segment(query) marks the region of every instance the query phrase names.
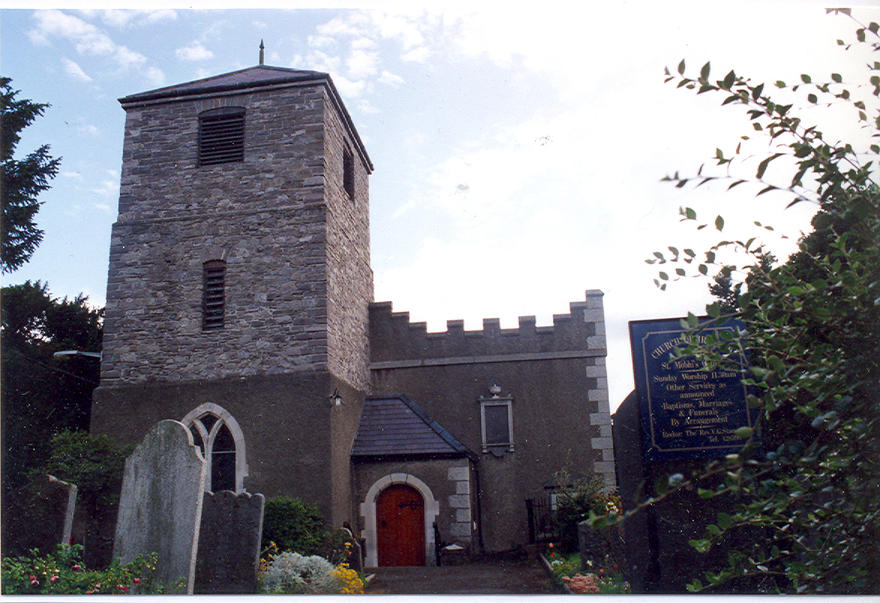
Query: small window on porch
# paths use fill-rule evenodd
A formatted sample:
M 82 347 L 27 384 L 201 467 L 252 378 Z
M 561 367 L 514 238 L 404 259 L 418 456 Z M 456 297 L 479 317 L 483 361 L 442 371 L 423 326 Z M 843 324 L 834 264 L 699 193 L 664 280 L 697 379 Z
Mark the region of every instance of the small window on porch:
M 482 451 L 502 455 L 505 451 L 514 452 L 512 405 L 513 398 L 508 395 L 501 395 L 501 387 L 494 383 L 490 387 L 490 396 L 481 396 L 479 400 L 480 404 L 481 416 Z

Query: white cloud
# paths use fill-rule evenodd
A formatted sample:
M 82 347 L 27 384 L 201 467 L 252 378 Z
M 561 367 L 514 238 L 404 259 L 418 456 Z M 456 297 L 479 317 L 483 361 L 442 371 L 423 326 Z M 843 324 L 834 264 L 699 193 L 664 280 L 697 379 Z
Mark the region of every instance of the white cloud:
M 321 49 L 326 49 L 334 47 L 336 44 L 336 40 L 332 36 L 324 35 L 309 35 L 307 38 L 307 43 L 310 48 Z
M 204 47 L 200 42 L 194 40 L 190 45 L 176 49 L 175 53 L 178 59 L 186 61 L 198 61 L 210 59 L 214 56 L 213 52 Z
M 386 70 L 383 70 L 378 79 L 380 83 L 397 87 L 405 83 L 405 80 L 401 77 L 397 75 Z
M 117 197 L 119 193 L 119 182 L 118 177 L 114 179 L 107 179 L 101 182 L 100 186 L 91 188 L 90 191 L 99 195 L 110 197 Z
M 60 173 L 62 177 L 68 178 L 76 180 L 82 180 L 83 178 L 82 174 L 79 172 L 71 170 L 64 170 Z
M 79 133 L 85 134 L 92 137 L 96 137 L 100 136 L 100 130 L 95 126 L 91 124 L 78 125 L 76 129 Z
M 160 86 L 166 83 L 166 77 L 163 71 L 156 67 L 150 67 L 146 69 L 144 74 L 147 80 L 151 85 L 156 86 Z
M 136 13 L 130 10 L 109 9 L 103 11 L 101 14 L 101 19 L 108 25 L 119 28 L 124 27 L 135 17 Z
M 64 67 L 65 72 L 72 77 L 80 81 L 87 82 L 92 81 L 92 78 L 84 72 L 82 68 L 75 62 L 63 56 L 61 60 Z
M 408 62 L 424 63 L 432 56 L 433 52 L 427 47 L 422 46 L 414 49 L 401 55 L 401 59 Z
M 351 98 L 351 99 L 360 97 L 364 92 L 367 85 L 365 81 L 357 81 L 351 80 L 341 75 L 336 74 L 332 76 L 333 80 L 343 97 Z
M 123 68 L 139 67 L 146 62 L 146 57 L 122 45 L 116 44 L 107 34 L 91 24 L 79 18 L 62 12 L 58 10 L 39 10 L 34 13 L 35 28 L 28 32 L 29 38 L 35 43 L 43 44 L 48 42 L 51 37 L 60 37 L 73 43 L 78 53 L 86 55 L 105 56 L 110 58 Z
M 160 9 L 156 10 L 145 11 L 146 15 L 143 21 L 149 24 L 153 24 L 161 21 L 170 20 L 177 20 L 177 11 L 170 9 Z
M 354 79 L 365 79 L 377 73 L 378 69 L 379 57 L 376 52 L 370 52 L 362 50 L 353 50 L 346 61 L 347 75 Z
M 178 17 L 176 11 L 171 9 L 150 10 L 114 9 L 109 9 L 101 12 L 101 18 L 103 22 L 113 27 L 122 28 L 132 25 L 152 24 L 166 20 L 174 20 Z
M 360 112 L 364 114 L 376 114 L 381 112 L 381 110 L 367 100 L 365 99 L 360 99 L 357 105 Z
M 423 27 L 435 25 L 435 19 L 428 13 L 415 14 L 411 12 L 403 13 L 386 13 L 372 10 L 369 14 L 372 20 L 372 24 L 383 38 L 397 40 L 402 46 L 405 51 L 410 51 L 426 42 L 422 31 Z

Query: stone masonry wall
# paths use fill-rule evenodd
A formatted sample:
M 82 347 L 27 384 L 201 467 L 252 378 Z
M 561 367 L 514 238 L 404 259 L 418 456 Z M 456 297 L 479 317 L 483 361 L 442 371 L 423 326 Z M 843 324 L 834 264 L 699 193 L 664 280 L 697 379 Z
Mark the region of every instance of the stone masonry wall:
M 370 264 L 369 213 L 369 169 L 363 162 L 344 127 L 338 110 L 329 97 L 325 103 L 324 171 L 326 175 L 325 196 L 327 207 L 327 330 L 328 360 L 330 371 L 359 389 L 365 390 L 369 387 L 368 354 L 368 308 L 373 299 L 373 282 Z M 350 151 L 354 161 L 355 191 L 353 200 L 343 188 L 343 152 L 347 147 Z
M 154 380 L 175 381 L 320 369 L 328 364 L 328 286 L 326 180 L 325 116 L 328 99 L 324 84 L 313 85 L 128 106 L 118 216 L 111 239 L 102 378 L 102 384 Z M 203 167 L 197 165 L 198 113 L 221 106 L 246 107 L 244 161 Z M 202 263 L 215 258 L 227 261 L 225 328 L 204 333 L 201 328 Z M 360 287 L 359 297 L 371 294 L 371 282 Z

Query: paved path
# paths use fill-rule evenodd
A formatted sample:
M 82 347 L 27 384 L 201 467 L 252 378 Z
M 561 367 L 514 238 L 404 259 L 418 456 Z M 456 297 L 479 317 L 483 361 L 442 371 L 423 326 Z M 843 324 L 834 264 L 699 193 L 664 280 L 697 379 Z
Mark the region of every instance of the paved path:
M 366 594 L 452 594 L 456 595 L 477 594 L 559 594 L 550 581 L 545 571 L 537 561 L 500 561 L 492 563 L 475 563 L 466 565 L 437 567 L 390 567 L 376 568 L 368 571 L 377 574 L 366 590 Z

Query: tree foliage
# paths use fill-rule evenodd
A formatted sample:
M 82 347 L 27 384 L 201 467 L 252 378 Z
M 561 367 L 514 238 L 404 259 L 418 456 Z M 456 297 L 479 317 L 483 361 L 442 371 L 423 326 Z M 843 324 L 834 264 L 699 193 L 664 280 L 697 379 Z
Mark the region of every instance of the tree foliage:
M 45 283 L 28 281 L 23 284 L 3 287 L 0 297 L 2 305 L 2 377 L 0 388 L 2 399 L 3 451 L 3 491 L 23 485 L 29 470 L 42 464 L 47 457 L 52 436 L 65 430 L 81 430 L 89 428 L 91 393 L 98 383 L 99 363 L 93 358 L 54 359 L 54 352 L 66 349 L 101 351 L 103 310 L 91 308 L 86 297 L 56 299 L 51 296 Z
M 730 550 L 727 565 L 693 579 L 688 589 L 699 591 L 761 576 L 778 591 L 801 593 L 880 593 L 880 558 L 876 542 L 880 541 L 880 353 L 880 199 L 876 159 L 880 152 L 880 61 L 868 62 L 866 82 L 856 86 L 835 72 L 825 79 L 803 74 L 797 83 L 774 82 L 779 93 L 802 97 L 806 106 L 850 105 L 857 123 L 871 135 L 868 142 L 831 142 L 818 127 L 799 117 L 796 105 L 775 100 L 770 88 L 731 71 L 720 79 L 711 79 L 709 62 L 693 77 L 683 61 L 666 79 L 695 92 L 721 94 L 724 104 L 745 110 L 755 132 L 768 137 L 770 145 L 752 177 L 734 177 L 732 167 L 744 165 L 745 155 L 738 144 L 732 155 L 717 149 L 715 163 L 728 171 L 720 175 L 672 176 L 667 179 L 679 187 L 728 179 L 728 189 L 747 183 L 759 184 L 758 196 L 785 192 L 789 205 L 807 202 L 817 205 L 812 232 L 800 239 L 797 252 L 776 268 L 764 260 L 769 250 L 756 238 L 720 241 L 701 256 L 691 250 L 655 253 L 651 263 L 672 264 L 676 273 L 661 272 L 657 284 L 662 287 L 680 277 L 709 278 L 714 271 L 719 301 L 707 306 L 709 316 L 720 321 L 735 315 L 746 327 L 732 340 L 694 338 L 676 354 L 699 357 L 708 367 L 735 366 L 735 359 L 744 353 L 751 363 L 744 381 L 752 390 L 748 403 L 761 412 L 750 439 L 741 452 L 709 464 L 699 474 L 670 481 L 670 488 L 696 487 L 709 475 L 724 477 L 717 485 L 697 490 L 704 498 L 725 501 L 731 512 L 721 513 L 691 545 L 705 552 L 730 535 L 743 530 L 758 530 L 767 536 Z M 855 45 L 880 55 L 880 25 L 857 23 L 856 42 L 837 41 L 846 53 Z M 786 163 L 794 167 L 787 182 L 769 178 L 768 165 Z M 749 258 L 735 265 L 719 261 L 720 254 L 733 249 Z M 681 209 L 682 219 L 703 226 L 692 207 Z M 712 221 L 719 232 L 724 230 L 724 218 L 720 215 Z M 686 322 L 696 331 L 698 318 L 691 314 Z M 870 109 L 859 94 L 873 98 Z M 847 9 L 833 9 L 837 13 L 851 16 Z M 772 228 L 756 222 L 764 233 Z
M 42 475 L 48 474 L 77 486 L 78 504 L 85 504 L 91 512 L 115 506 L 118 502 L 122 481 L 126 456 L 131 452 L 133 446 L 120 447 L 105 434 L 92 435 L 86 431 L 72 431 L 66 430 L 52 437 L 49 456 L 45 464 L 33 470 L 31 474 Z
M 38 200 L 39 194 L 49 188 L 49 182 L 57 173 L 60 166 L 60 158 L 52 158 L 49 145 L 43 145 L 20 159 L 14 158 L 16 148 L 21 138 L 21 131 L 42 114 L 49 105 L 16 98 L 19 92 L 11 87 L 11 78 L 0 77 L 0 98 L 2 114 L 0 121 L 0 144 L 2 167 L 2 239 L 0 243 L 0 269 L 3 273 L 14 271 L 28 261 L 42 240 L 43 232 L 35 223 L 35 218 L 41 204 Z

